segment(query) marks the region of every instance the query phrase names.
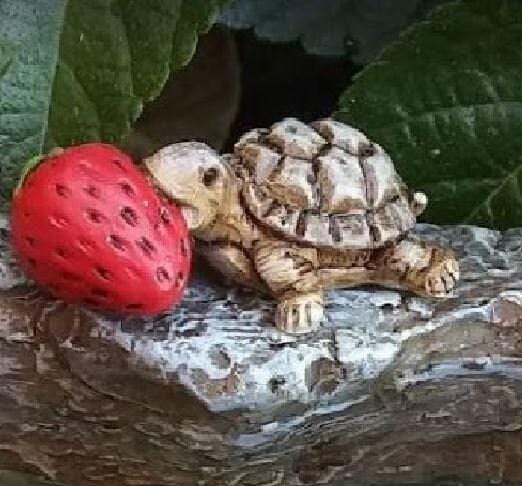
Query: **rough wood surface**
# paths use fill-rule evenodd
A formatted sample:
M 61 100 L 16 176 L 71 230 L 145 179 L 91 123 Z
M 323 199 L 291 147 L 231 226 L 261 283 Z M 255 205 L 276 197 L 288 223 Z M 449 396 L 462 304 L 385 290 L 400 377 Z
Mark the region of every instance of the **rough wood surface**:
M 327 299 L 327 322 L 318 332 L 299 338 L 282 335 L 270 325 L 275 303 L 239 289 L 223 287 L 201 267 L 181 307 L 155 320 L 121 320 L 61 306 L 32 292 L 31 287 L 17 287 L 0 293 L 0 479 L 6 484 L 24 484 L 22 477 L 39 477 L 64 485 L 232 486 L 402 484 L 439 476 L 456 476 L 517 485 L 522 483 L 522 410 L 521 406 L 522 310 L 522 228 L 501 233 L 473 227 L 440 228 L 418 225 L 417 233 L 457 249 L 463 277 L 453 298 L 436 302 L 409 294 L 371 288 L 333 291 Z M 0 283 L 4 289 L 22 281 L 4 244 L 0 246 Z

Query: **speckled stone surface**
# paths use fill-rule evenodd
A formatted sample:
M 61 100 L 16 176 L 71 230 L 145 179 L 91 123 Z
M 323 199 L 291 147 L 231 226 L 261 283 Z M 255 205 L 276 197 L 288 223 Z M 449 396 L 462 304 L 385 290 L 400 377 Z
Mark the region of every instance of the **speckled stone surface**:
M 319 331 L 305 337 L 295 338 L 280 333 L 270 325 L 274 303 L 237 289 L 226 290 L 203 279 L 195 281 L 181 306 L 154 323 L 146 324 L 105 322 L 103 335 L 132 352 L 134 359 L 167 375 L 176 374 L 182 382 L 212 409 L 219 410 L 240 407 L 257 407 L 292 400 L 308 403 L 329 400 L 338 393 L 347 392 L 359 381 L 374 378 L 403 358 L 411 343 L 440 333 L 446 328 L 454 329 L 453 345 L 460 344 L 459 357 L 479 362 L 485 367 L 503 366 L 501 355 L 495 358 L 487 345 L 478 347 L 470 342 L 465 324 L 472 320 L 480 322 L 482 328 L 498 319 L 498 314 L 508 308 L 522 316 L 522 230 L 512 230 L 505 233 L 472 227 L 441 229 L 421 224 L 416 231 L 425 238 L 444 242 L 458 251 L 463 278 L 452 298 L 436 301 L 384 289 L 370 288 L 332 291 L 328 297 L 327 321 Z M 402 386 L 415 375 L 415 367 L 427 357 L 418 354 L 418 362 L 411 365 L 396 382 Z M 436 366 L 442 374 L 445 367 L 440 364 Z
M 0 290 L 5 290 L 18 285 L 25 283 L 26 280 L 22 274 L 10 249 L 9 242 L 8 218 L 4 215 L 0 214 Z
M 278 332 L 271 324 L 274 303 L 242 289 L 221 287 L 199 272 L 179 307 L 155 320 L 97 318 L 100 326 L 92 330 L 93 335 L 115 342 L 129 353 L 129 359 L 136 368 L 145 368 L 161 377 L 175 377 L 214 411 L 241 407 L 256 408 L 294 400 L 304 403 L 330 402 L 338 394 L 346 394 L 358 382 L 375 378 L 401 360 L 403 364 L 411 344 L 452 329 L 452 343 L 438 343 L 438 351 L 444 361 L 450 360 L 448 346 L 459 346 L 459 358 L 479 363 L 482 368 L 503 366 L 502 355 L 493 353 L 494 342 L 478 346 L 471 341 L 465 324 L 476 320 L 478 329 L 494 323 L 502 312 L 522 313 L 522 230 L 514 229 L 503 234 L 497 231 L 465 226 L 443 229 L 428 225 L 418 225 L 416 233 L 424 238 L 452 246 L 459 255 L 462 277 L 457 289 L 449 299 L 429 300 L 408 293 L 376 288 L 343 289 L 329 292 L 326 321 L 319 331 L 304 337 L 292 337 Z M 398 387 L 418 378 L 416 368 L 428 358 L 418 352 L 396 379 Z M 20 283 L 21 277 L 10 259 L 3 258 L 1 283 Z M 443 373 L 449 364 L 438 363 L 431 371 Z
M 325 323 L 318 332 L 299 338 L 282 335 L 270 325 L 275 303 L 238 288 L 224 288 L 200 266 L 181 306 L 155 320 L 121 319 L 65 306 L 38 293 L 24 282 L 9 251 L 5 221 L 0 221 L 0 351 L 0 461 L 4 470 L 25 472 L 63 484 L 116 486 L 125 485 L 254 486 L 408 484 L 433 477 L 434 473 L 522 485 L 522 239 L 522 228 L 501 232 L 472 227 L 441 228 L 419 224 L 417 235 L 449 244 L 458 252 L 463 277 L 454 295 L 445 300 L 433 301 L 385 289 L 363 288 L 330 292 Z

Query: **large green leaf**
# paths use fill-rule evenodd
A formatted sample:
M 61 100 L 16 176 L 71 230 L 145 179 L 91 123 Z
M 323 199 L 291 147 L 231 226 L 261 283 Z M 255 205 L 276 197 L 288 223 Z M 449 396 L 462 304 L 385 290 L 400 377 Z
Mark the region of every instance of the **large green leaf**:
M 299 39 L 307 51 L 313 54 L 338 56 L 350 53 L 356 62 L 365 63 L 374 58 L 383 47 L 396 37 L 403 28 L 425 15 L 435 5 L 448 0 L 233 0 L 229 7 L 222 14 L 221 21 L 233 28 L 253 28 L 259 37 L 276 42 L 287 42 Z
M 142 110 L 143 104 L 159 94 L 171 71 L 187 64 L 194 51 L 198 34 L 209 28 L 224 0 L 0 0 L 0 175 L 2 196 L 7 197 L 17 178 L 24 161 L 52 146 L 95 140 L 117 142 L 123 139 Z
M 362 128 L 391 153 L 401 173 L 409 183 L 426 191 L 431 199 L 426 218 L 439 223 L 471 223 L 503 228 L 522 224 L 522 5 L 519 0 L 464 0 L 440 8 L 426 21 L 405 33 L 400 40 L 385 51 L 376 62 L 364 70 L 341 98 L 337 118 Z

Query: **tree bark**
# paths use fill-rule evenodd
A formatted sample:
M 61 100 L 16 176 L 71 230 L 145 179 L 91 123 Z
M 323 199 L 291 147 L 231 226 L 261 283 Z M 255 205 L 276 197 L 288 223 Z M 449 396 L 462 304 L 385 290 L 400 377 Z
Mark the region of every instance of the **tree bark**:
M 338 290 L 328 295 L 327 321 L 317 333 L 297 338 L 280 334 L 271 324 L 275 303 L 241 289 L 221 287 L 201 264 L 181 306 L 155 319 L 120 319 L 62 305 L 23 283 L 5 243 L 0 248 L 0 341 L 0 483 L 18 485 L 31 484 L 30 477 L 66 485 L 194 485 L 403 484 L 432 478 L 434 474 L 522 484 L 521 410 L 522 228 L 501 232 L 471 227 L 440 228 L 421 224 L 416 234 L 451 245 L 459 255 L 462 278 L 453 297 L 435 302 L 390 290 L 373 288 Z M 0 236 L 8 236 L 4 221 Z

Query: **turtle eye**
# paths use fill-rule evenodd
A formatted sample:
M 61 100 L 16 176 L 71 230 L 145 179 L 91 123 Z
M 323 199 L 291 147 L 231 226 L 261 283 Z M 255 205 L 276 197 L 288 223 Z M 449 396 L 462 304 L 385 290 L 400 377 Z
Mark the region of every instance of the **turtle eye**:
M 202 179 L 204 185 L 209 188 L 215 185 L 215 184 L 219 177 L 219 171 L 214 167 L 213 167 L 206 169 L 204 173 Z

